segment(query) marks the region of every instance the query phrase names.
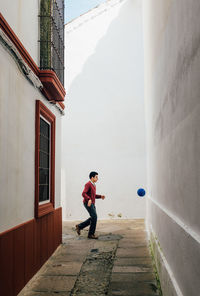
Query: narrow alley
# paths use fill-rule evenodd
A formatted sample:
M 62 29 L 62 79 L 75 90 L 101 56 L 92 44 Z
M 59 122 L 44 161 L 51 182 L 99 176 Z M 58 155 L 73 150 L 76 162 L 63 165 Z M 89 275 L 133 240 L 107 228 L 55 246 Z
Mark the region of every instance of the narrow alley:
M 200 296 L 200 289 L 200 138 L 200 0 L 37 0 L 0 0 L 0 209 L 0 296 L 147 296 Z M 83 229 L 80 236 L 76 233 L 91 222 L 91 233 Z M 70 18 L 65 17 L 73 12 L 77 14 Z M 97 234 L 100 239 L 96 240 L 92 236 Z M 95 172 L 95 182 L 90 175 Z M 77 221 L 86 221 L 76 226 Z M 97 233 L 95 227 L 98 215 Z
M 157 286 L 156 277 L 154 273 L 151 256 L 149 252 L 148 243 L 143 219 L 135 220 L 104 220 L 98 222 L 98 230 L 99 240 L 87 240 L 87 230 L 83 230 L 80 237 L 76 234 L 74 226 L 76 222 L 63 222 L 63 244 L 57 249 L 53 255 L 39 271 L 21 292 L 18 296 L 49 296 L 57 294 L 61 296 L 73 296 L 77 295 L 84 296 L 122 295 L 147 296 L 160 295 Z

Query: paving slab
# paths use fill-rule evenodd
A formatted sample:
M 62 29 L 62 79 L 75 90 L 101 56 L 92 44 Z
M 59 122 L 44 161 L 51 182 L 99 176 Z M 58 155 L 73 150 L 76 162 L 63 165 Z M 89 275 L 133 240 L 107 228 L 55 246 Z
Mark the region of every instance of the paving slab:
M 70 293 L 70 291 L 66 292 L 53 292 L 45 291 L 47 292 L 42 292 L 26 291 L 28 292 L 25 292 L 24 291 L 23 296 L 57 296 L 55 295 L 60 296 L 70 296 L 71 291 Z M 20 294 L 22 293 L 18 294 L 18 295 L 22 295 Z
M 115 265 L 113 268 L 112 272 L 115 273 L 139 273 L 150 272 L 152 271 L 152 267 L 145 267 L 130 265 L 132 266 L 119 266 Z
M 112 292 L 108 295 L 111 296 L 153 296 L 157 295 L 158 296 L 157 292 L 154 291 L 154 287 L 153 289 L 150 284 L 145 284 L 141 287 L 142 286 L 128 285 L 123 289 L 121 286 L 117 288 L 113 286 L 111 286 L 112 288 Z
M 119 248 L 128 248 L 141 247 L 145 247 L 147 246 L 147 242 L 145 241 L 140 241 L 142 240 L 137 241 L 132 239 L 129 239 L 125 240 L 123 239 L 119 241 L 118 249 Z
M 132 283 L 127 283 L 126 286 L 118 284 L 117 283 L 113 284 L 111 282 L 111 290 L 112 290 L 109 296 L 119 295 L 120 296 L 152 296 L 159 295 L 155 290 L 154 286 L 151 285 L 151 283 L 145 283 L 142 285 L 136 285 Z
M 38 277 L 38 278 L 34 283 L 32 287 L 32 290 L 36 292 L 62 292 L 71 291 L 74 285 L 76 280 L 76 276 L 44 276 L 46 275 Z
M 125 266 L 135 266 L 135 265 L 137 266 L 150 267 L 148 266 L 152 267 L 152 259 L 149 257 L 139 258 L 141 257 L 130 258 L 126 258 L 123 257 L 119 258 L 115 258 L 114 265 L 114 266 L 118 265 Z
M 154 282 L 155 284 L 155 278 L 154 273 L 147 271 L 149 272 L 145 272 L 137 273 L 139 272 L 122 273 L 118 273 L 112 272 L 111 283 L 115 283 L 114 282 L 118 283 L 120 282 L 126 285 L 127 282 L 130 282 L 134 284 L 138 284 L 142 282 L 142 283 L 149 282 Z
M 149 256 L 149 251 L 147 247 L 125 248 L 125 247 L 123 248 L 118 248 L 117 250 L 116 257 L 126 257 L 130 258 L 133 257 L 131 258 L 140 257 L 149 257 L 150 255 Z
M 65 262 L 57 262 L 54 264 L 50 265 L 48 269 L 42 274 L 48 276 L 59 275 L 77 275 L 80 271 L 82 264 L 82 262 L 78 262 L 74 261 L 67 262 L 63 261 Z
M 63 254 L 65 255 L 59 255 L 56 257 L 54 257 L 50 259 L 52 263 L 59 262 L 57 263 L 68 262 L 83 262 L 86 256 L 86 254 L 69 254 L 71 255 L 67 254 Z

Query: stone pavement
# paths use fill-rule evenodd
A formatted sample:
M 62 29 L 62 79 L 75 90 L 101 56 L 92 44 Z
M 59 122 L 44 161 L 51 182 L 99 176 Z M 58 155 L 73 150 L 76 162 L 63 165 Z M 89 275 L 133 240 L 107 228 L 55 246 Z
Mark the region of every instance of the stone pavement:
M 160 295 L 152 265 L 152 260 L 149 252 L 145 229 L 144 220 L 138 219 L 136 220 L 118 220 L 98 221 L 97 230 L 96 234 L 100 236 L 98 240 L 91 240 L 87 239 L 88 230 L 81 231 L 81 236 L 76 235 L 74 224 L 75 226 L 76 222 L 63 222 L 63 244 L 56 250 L 52 256 L 34 277 L 17 296 L 53 296 L 57 295 L 62 296 L 106 296 L 118 296 L 151 296 Z

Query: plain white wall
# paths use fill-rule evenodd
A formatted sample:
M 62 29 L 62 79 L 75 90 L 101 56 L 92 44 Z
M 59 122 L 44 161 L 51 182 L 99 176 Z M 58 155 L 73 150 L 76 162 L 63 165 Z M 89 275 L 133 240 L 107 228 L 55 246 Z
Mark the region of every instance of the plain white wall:
M 200 21 L 199 17 L 200 7 L 200 2 L 196 0 L 189 1 L 185 0 L 175 1 L 168 0 L 158 1 L 149 0 L 144 2 L 145 66 L 145 89 L 148 135 L 148 206 L 147 211 L 149 228 L 153 230 L 159 243 L 160 249 L 168 264 L 168 269 L 171 273 L 171 277 L 183 295 L 196 296 L 200 290 L 200 268 L 200 221 L 199 217 L 200 203 L 199 195 L 200 191 L 200 163 L 199 159 L 200 143 L 200 85 L 199 80 L 200 58 Z M 170 295 L 165 291 L 164 295 Z
M 60 194 L 61 185 L 61 115 L 59 111 L 45 99 L 42 95 L 24 76 L 19 69 L 15 61 L 8 51 L 0 44 L 0 63 L 1 67 L 0 76 L 0 165 L 0 232 L 2 232 L 22 223 L 34 218 L 35 164 L 35 100 L 41 100 L 56 116 L 56 158 L 55 173 L 56 177 L 55 186 L 55 207 L 61 206 L 61 192 Z
M 8 0 L 0 2 L 0 11 L 5 19 L 8 23 L 11 28 L 20 40 L 25 48 L 31 56 L 37 65 L 39 62 L 39 53 L 38 49 L 39 43 L 38 44 L 39 36 L 39 16 L 38 18 L 39 12 L 39 0 Z
M 97 193 L 106 195 L 105 201 L 97 200 L 98 218 L 119 218 L 119 214 L 123 218 L 143 218 L 145 214 L 145 198 L 139 198 L 136 192 L 139 187 L 146 187 L 146 163 L 144 109 L 143 88 L 143 53 L 142 30 L 142 9 L 140 0 L 130 0 L 126 1 L 109 1 L 65 26 L 66 58 L 66 64 L 67 108 L 67 114 L 62 120 L 63 127 L 62 132 L 62 191 L 63 219 L 82 219 L 88 216 L 82 205 L 82 192 L 84 185 L 88 180 L 89 171 L 96 170 L 99 174 L 99 181 L 97 185 Z

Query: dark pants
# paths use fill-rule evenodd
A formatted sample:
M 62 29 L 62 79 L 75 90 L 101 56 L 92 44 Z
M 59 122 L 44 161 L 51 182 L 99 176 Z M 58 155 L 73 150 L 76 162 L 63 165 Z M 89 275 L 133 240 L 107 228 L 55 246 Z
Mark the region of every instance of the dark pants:
M 97 217 L 96 208 L 94 204 L 93 204 L 89 207 L 88 208 L 87 203 L 84 203 L 84 206 L 88 212 L 90 216 L 90 218 L 89 218 L 83 222 L 78 225 L 80 229 L 82 229 L 90 225 L 89 231 L 88 235 L 94 235 L 96 228 L 97 221 Z

